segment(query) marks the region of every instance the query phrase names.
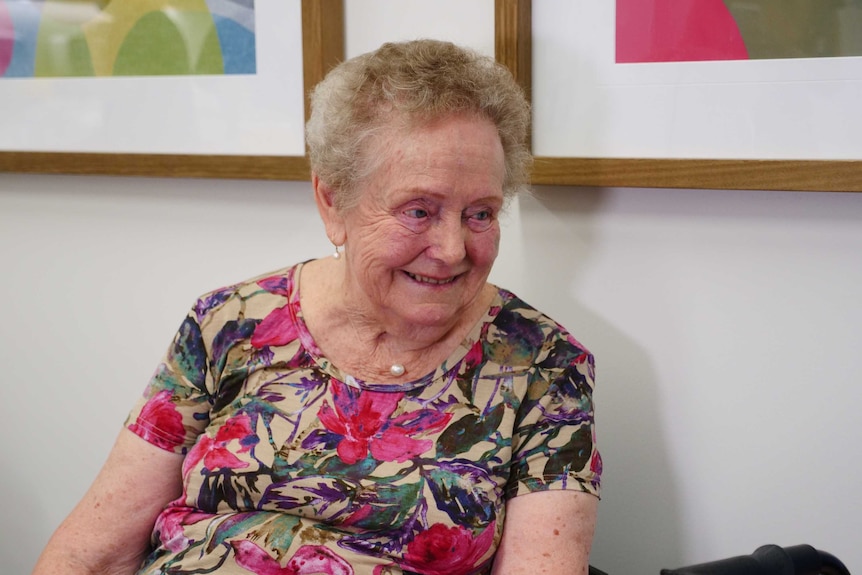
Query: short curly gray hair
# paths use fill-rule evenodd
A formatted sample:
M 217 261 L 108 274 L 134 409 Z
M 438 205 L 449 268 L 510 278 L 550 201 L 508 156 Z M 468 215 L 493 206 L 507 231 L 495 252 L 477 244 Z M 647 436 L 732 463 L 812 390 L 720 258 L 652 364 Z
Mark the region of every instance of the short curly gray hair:
M 503 187 L 504 198 L 509 199 L 527 185 L 532 158 L 528 144 L 530 105 L 509 71 L 491 58 L 448 42 L 433 40 L 417 40 L 408 42 L 386 43 L 376 50 L 339 63 L 311 93 L 311 116 L 306 125 L 306 138 L 312 171 L 335 191 L 334 203 L 340 210 L 354 205 L 357 185 L 374 170 L 378 164 L 363 151 L 375 133 L 390 126 L 408 126 L 459 113 L 471 113 L 491 120 L 497 128 L 504 152 L 506 172 Z

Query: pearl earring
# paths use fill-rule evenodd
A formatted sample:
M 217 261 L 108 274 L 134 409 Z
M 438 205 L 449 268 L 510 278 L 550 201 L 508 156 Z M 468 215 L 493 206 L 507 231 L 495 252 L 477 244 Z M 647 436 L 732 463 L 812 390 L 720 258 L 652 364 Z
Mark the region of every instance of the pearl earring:
M 337 260 L 341 258 L 341 253 L 339 250 L 340 246 L 336 245 L 335 246 L 335 250 L 333 256 L 333 258 Z

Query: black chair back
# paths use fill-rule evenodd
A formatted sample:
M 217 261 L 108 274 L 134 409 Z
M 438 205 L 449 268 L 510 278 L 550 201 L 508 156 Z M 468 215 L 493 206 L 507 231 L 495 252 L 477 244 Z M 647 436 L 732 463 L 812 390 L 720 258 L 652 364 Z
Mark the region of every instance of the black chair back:
M 757 549 L 750 555 L 745 555 L 674 569 L 661 569 L 661 575 L 850 575 L 849 570 L 837 557 L 808 545 L 800 545 L 782 548 L 776 545 L 766 545 Z

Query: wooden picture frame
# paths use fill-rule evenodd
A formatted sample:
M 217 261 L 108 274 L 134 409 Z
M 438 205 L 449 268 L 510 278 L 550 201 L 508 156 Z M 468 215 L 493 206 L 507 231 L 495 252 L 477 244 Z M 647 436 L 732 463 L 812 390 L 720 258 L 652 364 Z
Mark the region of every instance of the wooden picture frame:
M 45 152 L 0 151 L 0 172 L 85 175 L 139 176 L 150 177 L 185 177 L 278 180 L 306 180 L 310 178 L 308 162 L 306 156 L 168 154 Z M 344 57 L 343 19 L 343 0 L 301 0 L 303 63 L 303 81 L 306 118 L 308 114 L 308 91 L 323 78 L 327 70 Z
M 848 160 L 738 160 L 543 157 L 536 157 L 532 177 L 532 184 L 601 187 L 631 187 L 712 189 L 858 192 L 862 192 L 862 161 Z M 496 53 L 498 60 L 509 67 L 519 82 L 530 95 L 532 84 L 532 0 L 496 0 Z

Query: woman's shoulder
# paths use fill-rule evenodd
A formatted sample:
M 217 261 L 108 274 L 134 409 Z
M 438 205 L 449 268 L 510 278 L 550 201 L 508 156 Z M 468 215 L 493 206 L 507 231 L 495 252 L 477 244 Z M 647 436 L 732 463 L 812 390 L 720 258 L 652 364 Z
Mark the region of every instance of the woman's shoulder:
M 589 351 L 565 326 L 527 302 L 509 290 L 498 287 L 499 301 L 499 310 L 495 310 L 495 316 L 493 324 L 507 335 L 540 347 L 565 345 L 576 349 L 579 355 L 590 355 Z
M 208 291 L 198 297 L 195 301 L 192 310 L 200 322 L 204 317 L 225 310 L 233 310 L 238 304 L 244 314 L 249 313 L 255 306 L 256 300 L 271 300 L 282 303 L 294 292 L 294 279 L 298 270 L 303 264 L 299 263 L 258 274 L 249 278 Z

